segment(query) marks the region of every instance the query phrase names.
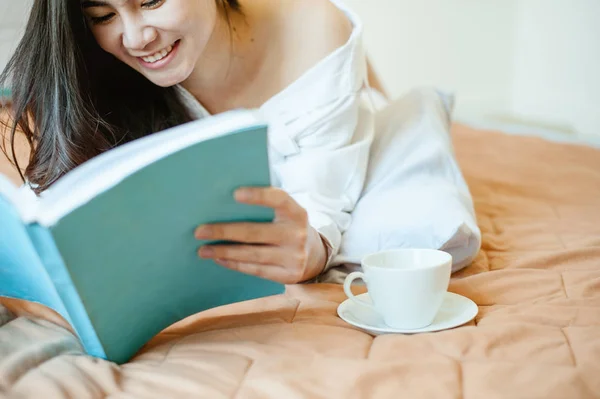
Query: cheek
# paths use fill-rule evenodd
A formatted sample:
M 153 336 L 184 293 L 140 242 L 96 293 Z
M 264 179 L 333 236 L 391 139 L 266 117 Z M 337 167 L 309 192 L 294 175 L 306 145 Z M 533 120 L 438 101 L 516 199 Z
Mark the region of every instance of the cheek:
M 106 27 L 99 27 L 101 28 L 92 29 L 92 33 L 98 45 L 105 51 L 119 58 L 120 58 L 120 49 L 122 48 L 120 40 L 120 36 Z
M 166 3 L 171 5 L 167 14 L 171 26 L 182 35 L 192 39 L 198 44 L 208 41 L 215 25 L 217 15 L 216 0 L 179 0 Z

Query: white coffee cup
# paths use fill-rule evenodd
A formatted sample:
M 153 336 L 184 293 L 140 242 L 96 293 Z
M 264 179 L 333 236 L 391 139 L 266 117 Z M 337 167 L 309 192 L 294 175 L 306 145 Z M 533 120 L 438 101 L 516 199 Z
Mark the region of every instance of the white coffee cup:
M 383 320 L 389 327 L 401 329 L 417 329 L 425 327 L 432 323 L 442 304 L 450 281 L 452 262 L 452 256 L 446 252 L 430 249 L 399 249 L 375 253 L 367 256 L 362 261 L 363 272 L 352 272 L 346 278 L 344 284 L 344 291 L 349 298 L 356 303 L 370 307 L 382 316 Z M 354 296 L 351 289 L 353 281 L 360 278 L 365 282 L 373 305 Z

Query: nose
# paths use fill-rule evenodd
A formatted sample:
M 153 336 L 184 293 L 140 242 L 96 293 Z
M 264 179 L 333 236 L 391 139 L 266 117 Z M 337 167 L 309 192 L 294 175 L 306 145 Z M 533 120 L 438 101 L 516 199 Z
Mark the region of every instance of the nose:
M 126 49 L 136 51 L 142 51 L 157 38 L 158 34 L 157 30 L 154 28 L 146 25 L 137 21 L 124 21 L 123 36 L 123 44 Z

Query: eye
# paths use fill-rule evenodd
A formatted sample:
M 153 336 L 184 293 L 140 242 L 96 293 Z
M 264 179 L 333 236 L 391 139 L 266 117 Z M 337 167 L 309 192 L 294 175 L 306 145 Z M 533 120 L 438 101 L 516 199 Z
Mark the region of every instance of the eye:
M 148 9 L 153 9 L 158 7 L 163 4 L 166 0 L 151 0 L 142 4 L 142 7 Z
M 91 22 L 96 25 L 97 24 L 102 24 L 107 23 L 115 17 L 115 13 L 110 13 L 108 14 L 103 16 L 97 17 L 90 17 Z

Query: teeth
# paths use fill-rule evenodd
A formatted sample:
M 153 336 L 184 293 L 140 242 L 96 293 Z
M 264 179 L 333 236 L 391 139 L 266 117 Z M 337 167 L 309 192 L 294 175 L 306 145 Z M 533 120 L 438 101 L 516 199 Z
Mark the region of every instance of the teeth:
M 173 47 L 172 45 L 171 45 L 166 48 L 150 56 L 146 57 L 142 57 L 143 60 L 148 63 L 153 63 L 158 61 L 164 58 L 165 57 L 172 51 Z

